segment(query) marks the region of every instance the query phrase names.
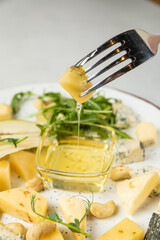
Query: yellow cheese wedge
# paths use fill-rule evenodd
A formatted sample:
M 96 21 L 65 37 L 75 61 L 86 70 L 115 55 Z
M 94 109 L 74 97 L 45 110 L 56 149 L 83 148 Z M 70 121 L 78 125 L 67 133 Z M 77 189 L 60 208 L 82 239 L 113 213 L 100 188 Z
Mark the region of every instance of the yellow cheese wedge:
M 73 222 L 75 218 L 79 219 L 80 220 L 84 215 L 86 211 L 85 203 L 82 199 L 74 197 L 66 196 L 59 199 L 59 206 L 62 213 L 64 217 L 66 222 L 68 223 Z M 77 233 L 73 233 L 74 236 L 76 240 L 84 240 L 85 238 L 85 236 L 81 234 Z M 81 224 L 80 228 L 84 231 L 85 231 L 86 223 L 86 219 L 84 219 Z
M 79 103 L 81 103 L 85 102 L 92 97 L 93 93 L 93 92 L 86 95 L 87 96 L 80 97 L 79 98 L 80 94 L 88 89 L 94 85 L 90 82 L 87 82 L 88 78 L 85 74 L 85 72 L 83 68 L 82 67 L 76 68 L 78 67 L 71 66 L 70 68 L 66 69 L 66 70 L 59 80 L 60 85 Z
M 10 189 L 11 187 L 11 176 L 10 163 L 6 160 L 0 160 L 0 191 L 4 191 Z
M 58 227 L 57 227 L 55 232 L 50 233 L 46 234 L 41 238 L 39 239 L 42 240 L 64 240 L 64 237 L 63 239 L 62 235 L 59 230 Z
M 127 218 L 126 218 L 112 228 L 96 240 L 143 240 L 144 238 L 144 233 L 143 229 L 142 229 L 134 222 Z
M 11 106 L 4 104 L 0 103 L 0 121 L 4 120 L 8 120 L 12 118 L 12 110 Z
M 153 123 L 150 123 L 142 122 L 138 124 L 137 123 L 136 130 L 137 138 L 142 142 L 145 147 L 149 146 L 156 143 L 157 133 L 156 129 Z
M 37 212 L 45 216 L 46 216 L 48 207 L 47 200 L 42 196 L 38 193 L 33 190 L 25 188 L 17 188 L 9 190 L 1 192 L 0 193 L 0 211 L 6 213 L 11 216 L 16 217 L 24 221 L 32 223 L 40 222 L 41 218 L 32 211 L 31 206 L 31 195 L 35 195 L 37 200 L 36 201 L 35 208 Z
M 16 152 L 9 155 L 9 159 L 11 166 L 12 169 L 25 181 L 27 181 L 33 178 L 37 173 L 35 159 L 35 154 L 30 152 L 24 151 L 18 151 L 20 152 Z
M 159 184 L 160 180 L 160 178 L 158 174 L 153 172 L 149 173 L 148 173 L 138 176 L 137 176 L 131 179 L 122 181 L 117 184 L 117 189 L 118 195 L 121 201 L 124 205 L 126 209 L 126 210 L 129 214 L 133 214 L 144 202 L 155 187 Z

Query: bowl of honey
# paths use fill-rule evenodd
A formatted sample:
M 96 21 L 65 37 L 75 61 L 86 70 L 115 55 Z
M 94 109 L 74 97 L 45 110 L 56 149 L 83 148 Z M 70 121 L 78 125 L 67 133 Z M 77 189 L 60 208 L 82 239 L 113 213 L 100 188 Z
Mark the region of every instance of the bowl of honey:
M 110 127 L 93 124 L 81 124 L 80 127 L 81 130 L 76 134 L 69 131 L 69 124 L 65 126 L 66 132 L 57 131 L 53 131 L 54 127 L 52 125 L 52 132 L 50 127 L 43 133 L 41 141 L 37 151 L 36 159 L 37 169 L 39 173 L 42 177 L 49 188 L 57 188 L 65 190 L 76 191 L 80 191 L 84 192 L 89 191 L 95 192 L 102 191 L 109 175 L 110 170 L 115 157 L 116 151 L 116 136 L 114 130 Z M 88 125 L 92 126 L 88 129 Z

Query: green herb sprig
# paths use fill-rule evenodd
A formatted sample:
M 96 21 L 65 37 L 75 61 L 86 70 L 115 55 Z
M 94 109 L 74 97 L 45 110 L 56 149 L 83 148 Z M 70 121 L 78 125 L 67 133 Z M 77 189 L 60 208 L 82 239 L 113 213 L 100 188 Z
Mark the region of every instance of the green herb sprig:
M 63 221 L 56 212 L 50 212 L 48 215 L 48 217 L 46 217 L 42 215 L 37 212 L 36 211 L 35 209 L 36 197 L 37 196 L 33 195 L 31 197 L 31 207 L 33 212 L 39 216 L 45 219 L 53 221 L 61 224 L 69 228 L 72 232 L 79 233 L 89 238 L 91 238 L 91 235 L 90 235 L 83 231 L 80 227 L 80 225 L 89 212 L 92 202 L 91 202 L 87 199 L 85 199 L 85 203 L 86 202 L 88 207 L 86 212 L 82 218 L 80 219 L 82 220 L 80 220 L 76 218 L 75 217 L 74 222 L 68 223 L 68 224 L 64 222 Z
M 19 110 L 21 104 L 24 99 L 32 96 L 36 96 L 37 95 L 29 91 L 26 92 L 20 92 L 14 95 L 11 101 L 11 107 L 14 114 L 16 114 Z
M 21 139 L 15 138 L 8 138 L 0 139 L 0 142 L 3 142 L 7 144 L 12 144 L 16 147 L 14 148 L 17 148 L 17 144 L 18 144 L 28 138 L 29 137 L 25 137 Z

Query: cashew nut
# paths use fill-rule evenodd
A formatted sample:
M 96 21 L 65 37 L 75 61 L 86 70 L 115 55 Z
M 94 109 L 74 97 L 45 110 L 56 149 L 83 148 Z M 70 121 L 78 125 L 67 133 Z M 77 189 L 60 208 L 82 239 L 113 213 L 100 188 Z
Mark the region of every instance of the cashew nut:
M 104 204 L 96 202 L 92 203 L 90 210 L 91 214 L 97 218 L 102 218 L 100 219 L 105 218 L 111 216 L 115 212 L 116 206 L 114 202 L 115 201 L 110 201 Z
M 44 189 L 44 185 L 43 181 L 40 177 L 36 176 L 35 177 L 28 181 L 27 180 L 26 187 L 29 188 L 30 188 L 38 192 Z
M 16 222 L 11 222 L 13 223 L 9 223 L 5 225 L 5 229 L 6 228 L 13 232 L 14 234 L 19 235 L 19 234 L 24 237 L 21 239 L 25 239 L 26 231 L 25 227 L 20 223 Z
M 40 240 L 44 235 L 48 233 L 53 232 L 56 230 L 56 224 L 52 222 L 46 221 L 44 221 L 39 223 L 33 224 L 33 225 L 27 232 L 26 236 L 26 240 Z
M 112 168 L 110 173 L 110 177 L 112 181 L 117 181 L 125 179 L 130 179 L 131 177 L 130 172 L 131 168 L 121 165 L 117 166 L 116 166 Z

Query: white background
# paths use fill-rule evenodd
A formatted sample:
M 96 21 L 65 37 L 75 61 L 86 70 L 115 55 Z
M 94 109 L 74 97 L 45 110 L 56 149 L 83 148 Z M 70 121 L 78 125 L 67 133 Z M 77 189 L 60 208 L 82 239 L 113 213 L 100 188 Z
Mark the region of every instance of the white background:
M 113 36 L 127 30 L 135 28 L 139 28 L 155 34 L 160 34 L 160 5 L 154 3 L 148 0 L 80 0 L 82 1 L 73 0 L 0 0 L 0 89 L 6 88 L 19 85 L 34 83 L 57 82 L 59 78 L 67 67 L 75 63 L 85 55 Z M 151 60 L 134 70 L 113 82 L 108 85 L 139 95 L 160 106 L 160 50 L 159 53 Z

